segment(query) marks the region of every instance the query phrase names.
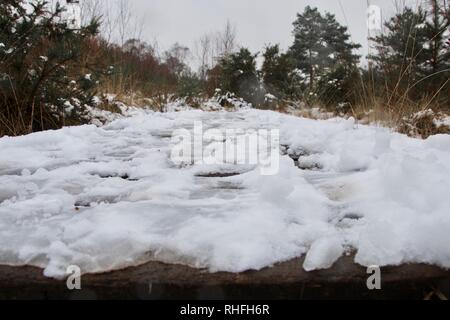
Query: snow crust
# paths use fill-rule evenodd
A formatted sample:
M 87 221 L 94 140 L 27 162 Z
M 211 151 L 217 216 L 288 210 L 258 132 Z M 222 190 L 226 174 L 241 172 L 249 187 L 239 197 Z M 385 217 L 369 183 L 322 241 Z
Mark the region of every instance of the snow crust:
M 304 267 L 308 271 L 331 267 L 343 254 L 355 252 L 355 262 L 364 265 L 397 265 L 405 263 L 429 263 L 450 269 L 450 135 L 437 135 L 425 140 L 412 139 L 375 126 L 358 126 L 354 120 L 334 119 L 321 121 L 299 118 L 268 111 L 243 110 L 235 112 L 184 111 L 175 113 L 135 112 L 128 118 L 119 119 L 101 128 L 91 125 L 37 133 L 15 138 L 5 137 L 0 139 L 0 265 L 31 265 L 44 268 L 45 276 L 63 278 L 69 265 L 79 265 L 83 273 L 100 272 L 137 265 L 152 260 L 183 264 L 215 271 L 239 272 L 251 269 L 259 269 L 306 254 Z M 257 166 L 218 165 L 207 167 L 200 165 L 176 166 L 170 160 L 171 134 L 175 129 L 192 128 L 194 121 L 203 121 L 204 128 L 265 128 L 280 129 L 280 142 L 284 149 L 278 174 L 270 176 L 261 175 Z M 234 176 L 203 177 L 205 170 L 209 172 L 236 172 Z M 299 169 L 291 158 L 298 158 L 297 165 L 305 170 Z

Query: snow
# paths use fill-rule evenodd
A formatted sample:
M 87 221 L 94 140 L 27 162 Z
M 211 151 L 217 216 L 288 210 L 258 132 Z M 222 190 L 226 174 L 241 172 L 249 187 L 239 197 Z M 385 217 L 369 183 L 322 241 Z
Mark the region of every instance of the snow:
M 277 100 L 276 96 L 272 95 L 274 94 L 267 93 L 266 95 L 265 93 L 265 100 L 268 101 L 272 101 Z
M 68 265 L 79 265 L 83 273 L 101 272 L 137 265 L 152 260 L 183 264 L 212 271 L 239 272 L 252 269 L 259 269 L 306 254 L 303 268 L 308 271 L 332 267 L 333 263 L 344 254 L 355 252 L 355 262 L 364 265 L 396 265 L 406 263 L 428 263 L 450 269 L 450 196 L 450 135 L 435 135 L 426 140 L 413 139 L 379 127 L 357 125 L 354 119 L 331 119 L 322 121 L 299 118 L 268 111 L 244 109 L 232 112 L 205 112 L 198 110 L 163 113 L 136 110 L 106 125 L 71 127 L 0 140 L 0 264 L 42 266 L 47 277 L 64 277 Z M 228 162 L 211 165 L 201 164 L 175 165 L 169 157 L 175 142 L 170 138 L 174 129 L 192 129 L 195 121 L 202 121 L 204 129 L 280 129 L 280 144 L 290 156 L 299 155 L 298 166 L 310 168 L 301 171 L 287 154 L 280 157 L 278 173 L 263 176 L 258 165 L 236 165 Z M 208 177 L 201 174 L 210 172 L 231 173 L 236 175 Z
M 450 116 L 445 116 L 447 117 L 443 117 L 440 119 L 435 119 L 434 122 L 437 127 L 442 126 L 446 126 L 450 128 Z
M 344 252 L 344 248 L 341 244 L 341 240 L 337 237 L 324 237 L 314 242 L 308 252 L 305 259 L 304 266 L 303 266 L 306 271 L 312 271 L 318 269 L 327 269 L 331 267 L 337 259 L 338 259 L 342 256 Z
M 75 108 L 70 101 L 65 101 L 64 104 L 65 112 L 68 114 L 70 114 Z

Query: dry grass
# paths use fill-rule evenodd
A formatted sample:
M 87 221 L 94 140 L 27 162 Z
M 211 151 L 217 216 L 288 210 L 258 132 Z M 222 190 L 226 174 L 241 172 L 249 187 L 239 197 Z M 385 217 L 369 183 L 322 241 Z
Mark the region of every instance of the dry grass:
M 389 105 L 381 99 L 373 101 L 373 105 L 363 104 L 352 107 L 352 115 L 362 124 L 367 124 L 374 123 L 393 128 L 397 131 L 413 137 L 427 138 L 431 135 L 438 134 L 450 133 L 450 129 L 448 126 L 439 124 L 439 121 L 448 116 L 446 113 L 440 110 L 445 110 L 441 104 L 431 102 L 430 98 L 424 98 L 417 102 L 411 101 L 405 101 L 396 105 Z

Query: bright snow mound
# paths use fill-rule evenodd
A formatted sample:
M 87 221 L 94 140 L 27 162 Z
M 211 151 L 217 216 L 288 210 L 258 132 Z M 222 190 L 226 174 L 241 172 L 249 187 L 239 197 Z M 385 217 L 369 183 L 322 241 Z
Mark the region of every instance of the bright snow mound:
M 437 135 L 425 140 L 413 139 L 379 127 L 357 125 L 354 120 L 336 119 L 321 121 L 299 118 L 268 111 L 242 110 L 234 112 L 185 111 L 176 113 L 139 112 L 101 127 L 91 126 L 71 127 L 0 140 L 0 264 L 15 266 L 29 265 L 44 268 L 46 277 L 63 277 L 69 265 L 79 265 L 83 273 L 95 273 L 139 265 L 149 261 L 183 264 L 212 271 L 238 272 L 256 270 L 305 255 L 303 267 L 307 271 L 330 268 L 345 253 L 354 253 L 356 263 L 363 265 L 399 265 L 407 263 L 426 263 L 450 269 L 450 135 Z M 249 134 L 247 129 L 278 129 L 280 133 L 281 156 L 277 173 L 263 176 L 259 165 L 237 165 L 229 161 L 219 164 L 174 164 L 170 156 L 175 144 L 171 134 L 177 129 L 193 130 L 195 122 L 202 122 L 203 130 L 241 129 L 241 137 Z M 222 141 L 208 141 L 210 150 L 238 146 L 244 139 L 229 138 Z

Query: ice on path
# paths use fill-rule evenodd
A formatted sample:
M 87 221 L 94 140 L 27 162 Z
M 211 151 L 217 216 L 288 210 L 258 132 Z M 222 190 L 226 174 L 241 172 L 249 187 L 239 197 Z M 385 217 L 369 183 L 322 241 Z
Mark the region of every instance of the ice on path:
M 151 260 L 185 264 L 214 271 L 238 272 L 250 269 L 259 269 L 306 254 L 305 270 L 328 268 L 346 251 L 356 251 L 356 262 L 365 265 L 394 265 L 410 262 L 423 262 L 450 268 L 450 135 L 435 136 L 424 141 L 408 138 L 381 128 L 356 125 L 353 120 L 336 119 L 325 121 L 308 120 L 266 111 L 246 110 L 237 112 L 211 112 L 189 111 L 177 113 L 137 113 L 131 118 L 121 119 L 103 127 L 86 126 L 36 133 L 21 137 L 0 139 L 0 264 L 15 265 L 31 265 L 44 268 L 46 276 L 63 277 L 68 265 L 79 265 L 84 273 L 99 272 L 136 265 Z M 257 167 L 215 166 L 176 166 L 170 161 L 171 133 L 177 128 L 192 128 L 194 121 L 203 121 L 204 128 L 266 128 L 281 129 L 281 143 L 286 150 L 280 161 L 280 172 L 272 176 L 262 176 Z M 200 174 L 206 172 L 234 172 L 240 174 L 230 177 L 210 177 Z M 314 170 L 299 170 L 291 158 L 298 158 L 298 166 Z

